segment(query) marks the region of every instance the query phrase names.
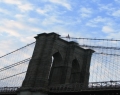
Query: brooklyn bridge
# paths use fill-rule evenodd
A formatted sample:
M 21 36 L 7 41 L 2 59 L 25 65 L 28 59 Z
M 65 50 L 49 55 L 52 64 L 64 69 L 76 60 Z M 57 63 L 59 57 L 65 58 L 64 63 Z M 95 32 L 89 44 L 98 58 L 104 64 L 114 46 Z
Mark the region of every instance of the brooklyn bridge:
M 69 35 L 66 37 L 62 37 L 58 34 L 54 33 L 41 33 L 43 34 L 39 34 L 35 37 L 36 41 L 9 53 L 0 57 L 0 95 L 57 95 L 61 94 L 60 95 L 66 94 L 73 95 L 78 95 L 76 94 L 83 95 L 85 94 L 90 95 L 120 95 L 120 40 L 110 39 L 87 38 L 80 38 L 70 37 Z

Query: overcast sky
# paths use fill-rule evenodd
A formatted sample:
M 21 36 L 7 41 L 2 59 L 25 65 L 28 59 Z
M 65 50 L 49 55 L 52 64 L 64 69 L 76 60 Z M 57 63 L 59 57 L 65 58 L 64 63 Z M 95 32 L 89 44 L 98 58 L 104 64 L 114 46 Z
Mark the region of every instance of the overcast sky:
M 77 37 L 102 38 L 110 38 L 119 39 L 120 35 L 120 0 L 0 0 L 0 55 L 4 55 L 4 54 L 12 51 L 25 45 L 34 41 L 35 41 L 33 37 L 40 33 L 47 32 L 54 32 L 58 33 L 63 36 L 67 36 L 68 34 L 73 37 Z

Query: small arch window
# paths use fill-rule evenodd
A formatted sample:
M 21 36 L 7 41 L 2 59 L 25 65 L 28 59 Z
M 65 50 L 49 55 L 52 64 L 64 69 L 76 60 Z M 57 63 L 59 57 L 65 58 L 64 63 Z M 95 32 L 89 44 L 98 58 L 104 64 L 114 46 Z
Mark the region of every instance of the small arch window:
M 77 59 L 74 59 L 72 62 L 72 66 L 71 73 L 70 82 L 73 83 L 79 83 L 80 81 L 80 67 L 78 62 Z

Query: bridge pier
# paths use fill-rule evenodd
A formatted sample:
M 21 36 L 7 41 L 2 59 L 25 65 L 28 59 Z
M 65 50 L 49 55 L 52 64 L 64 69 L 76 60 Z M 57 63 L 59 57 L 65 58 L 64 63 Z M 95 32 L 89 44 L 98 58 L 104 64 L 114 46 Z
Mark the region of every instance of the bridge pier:
M 24 80 L 22 84 L 22 86 L 19 91 L 19 94 L 17 95 L 49 95 L 47 94 L 49 91 L 49 87 L 54 85 L 58 85 L 72 83 L 83 83 L 84 87 L 88 85 L 89 77 L 89 71 L 91 56 L 94 51 L 90 49 L 84 49 L 80 47 L 78 43 L 72 41 L 70 42 L 64 40 L 59 37 L 61 36 L 55 33 L 42 33 L 44 34 L 40 34 L 34 38 L 36 38 L 36 43 L 34 51 L 31 59 L 29 63 L 28 69 Z M 51 58 L 53 57 L 54 59 Z

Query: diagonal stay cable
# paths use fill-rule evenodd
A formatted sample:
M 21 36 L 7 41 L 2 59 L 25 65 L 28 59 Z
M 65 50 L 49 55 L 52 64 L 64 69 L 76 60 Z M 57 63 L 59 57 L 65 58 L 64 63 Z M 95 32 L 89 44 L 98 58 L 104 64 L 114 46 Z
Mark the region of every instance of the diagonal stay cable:
M 120 47 L 109 47 L 101 46 L 97 46 L 85 45 L 80 45 L 78 46 L 85 47 L 92 48 L 96 48 L 109 49 L 120 50 Z
M 103 39 L 91 38 L 81 38 L 69 37 L 60 37 L 63 38 L 76 39 L 81 39 L 92 40 L 96 40 L 109 41 L 120 41 L 120 40 L 110 39 Z
M 25 72 L 18 73 L 7 77 L 0 79 L 0 80 L 4 80 L 15 76 L 28 72 L 27 71 L 23 71 Z
M 94 54 L 99 54 L 112 56 L 120 56 L 120 55 L 116 54 L 110 54 L 101 52 L 97 53 L 99 52 L 95 52 Z
M 30 60 L 32 58 L 28 58 L 26 59 L 21 61 L 8 66 L 1 68 L 0 71 L 1 73 L 3 71 L 11 68 L 24 63 Z
M 27 45 L 15 50 L 2 56 L 0 58 L 1 58 L 13 53 L 22 49 L 35 43 L 36 42 L 31 42 L 33 43 L 27 44 Z
M 120 41 L 120 40 L 107 39 L 102 39 L 90 38 L 81 38 L 69 37 L 71 39 L 81 39 L 94 40 L 100 40 L 113 41 Z M 35 43 L 36 42 L 31 42 L 33 43 L 27 44 L 27 45 L 20 48 L 11 52 L 4 55 L 0 57 L 1 58 L 8 55 L 13 53 L 26 47 Z M 69 38 L 67 37 L 60 37 L 63 38 Z M 113 46 L 113 48 L 114 48 L 114 47 Z

